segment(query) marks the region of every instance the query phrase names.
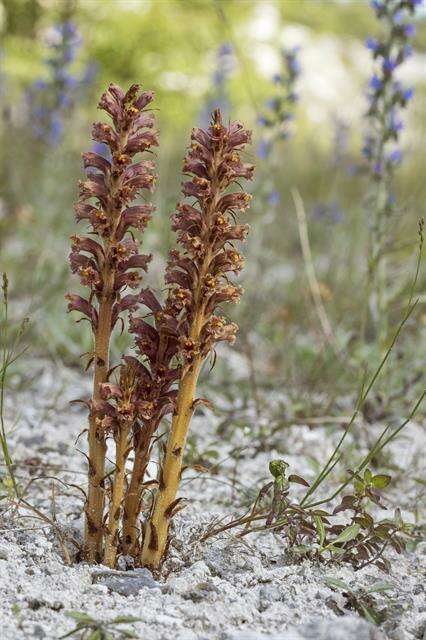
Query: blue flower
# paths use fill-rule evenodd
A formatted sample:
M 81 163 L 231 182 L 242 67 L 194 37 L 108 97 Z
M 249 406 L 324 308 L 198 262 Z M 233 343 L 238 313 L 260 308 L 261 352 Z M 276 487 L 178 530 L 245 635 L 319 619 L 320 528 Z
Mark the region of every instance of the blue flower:
M 402 94 L 405 102 L 408 102 L 413 98 L 414 94 L 414 89 L 412 88 L 408 88 L 404 90 Z
M 94 141 L 92 145 L 92 151 L 97 154 L 100 155 L 106 159 L 109 160 L 111 159 L 111 154 L 109 148 L 106 144 L 95 141 Z
M 373 169 L 376 176 L 381 176 L 382 174 L 383 169 L 383 165 L 381 161 L 377 161 L 374 165 Z
M 416 29 L 415 25 L 410 23 L 411 24 L 406 24 L 404 27 L 404 35 L 409 38 L 413 38 L 414 37 L 416 33 Z
M 393 23 L 397 25 L 401 25 L 404 19 L 404 15 L 402 11 L 399 10 L 395 12 L 392 17 Z
M 402 150 L 396 149 L 390 153 L 388 157 L 388 159 L 391 163 L 395 165 L 399 164 L 402 161 L 403 155 L 401 151 Z
M 387 73 L 392 73 L 390 72 L 394 71 L 397 66 L 397 65 L 396 61 L 389 58 L 384 58 L 382 65 L 383 71 Z
M 379 43 L 376 38 L 369 37 L 368 39 L 367 37 L 365 44 L 368 49 L 372 51 L 377 51 L 377 50 L 379 47 Z
M 265 159 L 270 155 L 271 150 L 271 146 L 269 142 L 261 140 L 258 146 L 257 154 L 260 158 Z
M 268 197 L 268 202 L 271 206 L 275 206 L 279 204 L 280 202 L 280 193 L 276 190 L 275 190 L 271 192 Z
M 377 91 L 382 89 L 383 87 L 383 83 L 381 79 L 376 75 L 375 76 L 374 74 L 369 83 L 369 87 Z

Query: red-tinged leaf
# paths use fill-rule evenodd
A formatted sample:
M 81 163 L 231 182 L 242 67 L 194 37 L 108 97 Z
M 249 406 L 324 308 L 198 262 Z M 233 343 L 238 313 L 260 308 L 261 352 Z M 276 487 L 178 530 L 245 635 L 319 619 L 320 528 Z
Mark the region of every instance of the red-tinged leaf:
M 342 511 L 343 511 L 354 508 L 354 504 L 356 500 L 355 496 L 349 495 L 343 497 L 341 503 L 333 510 L 333 514 L 336 514 Z
M 310 486 L 308 482 L 303 478 L 297 475 L 293 474 L 292 474 L 288 477 L 288 481 L 291 482 L 300 484 L 304 486 L 308 487 Z
M 118 303 L 114 304 L 113 308 L 112 317 L 112 327 L 114 327 L 117 321 L 120 314 L 125 311 L 134 311 L 139 305 L 139 295 L 128 294 L 122 298 Z
M 65 296 L 68 301 L 68 311 L 78 311 L 88 317 L 91 322 L 93 327 L 96 328 L 98 320 L 98 315 L 96 311 L 92 305 L 86 300 L 80 296 L 73 294 L 68 294 Z

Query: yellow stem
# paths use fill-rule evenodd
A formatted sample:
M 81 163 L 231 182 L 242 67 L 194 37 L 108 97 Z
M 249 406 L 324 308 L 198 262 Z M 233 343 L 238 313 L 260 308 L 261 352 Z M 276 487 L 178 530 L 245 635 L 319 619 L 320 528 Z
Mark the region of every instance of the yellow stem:
M 128 428 L 122 428 L 116 442 L 116 467 L 114 475 L 112 494 L 109 508 L 108 523 L 108 531 L 106 537 L 104 557 L 104 564 L 114 569 L 117 554 L 118 536 L 118 527 L 122 502 L 124 493 L 125 471 L 125 466 L 128 453 L 128 439 L 129 429 Z
M 99 562 L 102 556 L 103 536 L 104 488 L 106 444 L 105 434 L 100 431 L 94 414 L 89 421 L 88 447 L 89 467 L 87 504 L 85 509 L 86 515 L 84 549 L 84 558 L 91 563 Z M 111 333 L 112 301 L 102 300 L 99 307 L 99 323 L 95 338 L 95 354 L 93 392 L 93 401 L 97 402 L 100 398 L 100 384 L 107 381 L 109 366 L 109 349 Z
M 167 445 L 165 457 L 160 478 L 160 485 L 156 497 L 153 512 L 148 524 L 143 546 L 141 560 L 142 564 L 155 569 L 159 567 L 167 546 L 168 530 L 171 515 L 170 510 L 176 498 L 181 474 L 184 449 L 187 437 L 190 421 L 194 410 L 193 406 L 196 386 L 202 362 L 202 358 L 198 357 L 185 374 L 180 383 L 176 406 L 176 411 L 172 421 L 171 430 Z
M 138 519 L 140 511 L 140 507 L 142 488 L 146 469 L 149 462 L 149 450 L 152 432 L 150 430 L 135 449 L 134 456 L 135 454 L 132 473 L 131 480 L 126 493 L 124 506 L 123 529 L 123 547 L 124 553 L 136 556 L 139 536 Z

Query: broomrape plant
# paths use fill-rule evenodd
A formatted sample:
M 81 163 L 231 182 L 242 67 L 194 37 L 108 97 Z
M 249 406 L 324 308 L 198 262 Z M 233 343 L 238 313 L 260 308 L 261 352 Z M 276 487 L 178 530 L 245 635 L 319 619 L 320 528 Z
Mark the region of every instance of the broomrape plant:
M 151 256 L 138 254 L 138 243 L 130 232 L 133 227 L 143 232 L 154 208 L 149 204 L 130 205 L 142 190 L 152 190 L 155 181 L 153 162 L 148 160 L 132 161 L 135 155 L 149 150 L 158 144 L 153 115 L 145 110 L 153 98 L 152 92 L 141 92 L 139 85 L 132 85 L 126 94 L 117 85 L 110 85 L 99 101 L 99 107 L 111 117 L 112 125 L 99 122 L 94 124 L 92 134 L 94 140 L 106 144 L 111 151 L 111 162 L 94 152 L 83 153 L 84 166 L 88 171 L 87 179 L 79 183 L 79 200 L 75 207 L 77 221 L 86 220 L 90 227 L 90 236 L 73 236 L 70 262 L 72 271 L 79 275 L 81 283 L 90 290 L 88 300 L 76 294 L 68 294 L 68 309 L 80 311 L 90 322 L 94 337 L 94 351 L 90 359 L 94 369 L 93 394 L 89 406 L 89 471 L 84 552 L 85 557 L 89 562 L 101 561 L 103 552 L 106 436 L 112 432 L 117 448 L 117 460 L 115 488 L 123 481 L 122 463 L 127 449 L 126 437 L 132 409 L 133 383 L 131 372 L 125 375 L 126 397 L 118 408 L 120 419 L 116 421 L 100 412 L 102 400 L 101 385 L 109 379 L 109 354 L 111 335 L 123 312 L 136 308 L 139 299 L 137 294 L 122 294 L 125 289 L 138 287 L 141 277 L 138 270 L 146 270 Z
M 183 165 L 184 172 L 190 175 L 191 179 L 183 183 L 183 196 L 195 199 L 194 205 L 184 200 L 178 206 L 178 212 L 172 217 L 172 228 L 176 233 L 181 250 L 172 250 L 166 271 L 166 283 L 170 285 L 163 312 L 159 310 L 157 301 L 152 298 L 149 305 L 152 312 L 156 314 L 160 312 L 170 331 L 177 339 L 181 365 L 178 391 L 171 428 L 159 476 L 159 483 L 142 550 L 142 563 L 158 569 L 167 547 L 169 522 L 181 507 L 181 498 L 176 498 L 182 469 L 183 455 L 191 418 L 197 403 L 204 401 L 195 399 L 196 386 L 203 362 L 214 349 L 218 341 L 234 342 L 237 325 L 218 313 L 218 307 L 227 302 L 238 302 L 242 291 L 229 280 L 229 273 L 238 273 L 243 265 L 243 257 L 233 246 L 232 242 L 245 240 L 249 227 L 236 223 L 236 213 L 247 210 L 251 197 L 247 192 L 229 190 L 241 178 L 252 179 L 254 167 L 242 162 L 240 153 L 252 136 L 238 121 L 224 127 L 220 113 L 217 109 L 213 114 L 211 126 L 206 130 L 194 129 L 191 137 L 192 143 Z
M 219 110 L 214 111 L 208 130 L 194 129 L 191 138 L 192 143 L 182 168 L 190 177 L 183 185 L 184 199 L 171 219 L 180 249 L 171 251 L 165 274 L 167 293 L 163 304 L 149 288 L 133 294 L 124 294 L 126 288 L 138 289 L 141 279 L 138 270 L 146 270 L 151 256 L 138 254 L 138 243 L 129 229 L 145 230 L 153 208 L 150 204 L 129 205 L 143 189 L 152 189 L 154 182 L 154 162 L 144 160 L 133 162 L 134 156 L 157 145 L 157 134 L 153 129 L 154 117 L 145 110 L 154 96 L 134 85 L 126 92 L 111 84 L 100 100 L 99 107 L 112 117 L 112 125 L 97 122 L 93 128 L 93 139 L 108 146 L 111 160 L 93 152 L 84 154 L 84 164 L 88 172 L 87 180 L 80 182 L 80 199 L 76 206 L 77 221 L 88 220 L 92 237 L 72 236 L 71 269 L 90 290 L 88 299 L 69 293 L 69 310 L 79 310 L 90 322 L 94 337 L 94 350 L 89 362 L 94 368 L 93 395 L 89 403 L 88 456 L 89 470 L 84 553 L 85 560 L 114 566 L 118 551 L 132 555 L 138 562 L 155 568 L 159 566 L 167 549 L 169 522 L 181 507 L 182 498 L 176 498 L 190 420 L 197 403 L 208 401 L 195 398 L 196 386 L 203 363 L 219 341 L 234 342 L 237 326 L 218 311 L 220 304 L 239 301 L 242 290 L 230 281 L 229 275 L 241 271 L 243 258 L 233 243 L 245 240 L 249 226 L 237 222 L 236 213 L 247 210 L 251 195 L 231 188 L 242 178 L 251 179 L 255 167 L 242 161 L 241 152 L 252 136 L 238 121 L 225 126 Z M 134 337 L 135 355 L 125 355 L 116 369 L 116 382 L 110 380 L 109 348 L 112 332 L 125 310 L 131 312 L 129 328 Z M 167 413 L 173 413 L 171 428 L 157 480 L 144 480 L 159 425 Z M 140 523 L 144 491 L 153 486 L 158 487 L 148 523 Z M 115 442 L 115 469 L 107 475 L 105 466 L 108 436 Z M 152 320 L 133 313 L 140 304 L 144 306 Z M 133 463 L 129 479 L 126 473 L 126 464 L 133 450 Z

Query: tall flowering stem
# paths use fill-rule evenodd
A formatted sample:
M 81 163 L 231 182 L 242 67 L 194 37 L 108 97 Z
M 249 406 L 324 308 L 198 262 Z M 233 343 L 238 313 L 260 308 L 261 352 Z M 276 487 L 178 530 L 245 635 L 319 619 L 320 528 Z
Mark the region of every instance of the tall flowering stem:
M 236 63 L 233 47 L 230 43 L 224 42 L 219 48 L 216 54 L 215 68 L 212 76 L 211 87 L 208 93 L 206 102 L 201 113 L 201 126 L 208 126 L 210 117 L 213 110 L 219 108 L 225 117 L 229 113 L 230 107 L 230 102 L 227 87 L 228 81 L 234 70 Z
M 104 529 L 105 461 L 107 435 L 112 432 L 116 440 L 121 428 L 103 410 L 102 385 L 109 381 L 109 354 L 111 334 L 125 310 L 134 310 L 139 302 L 139 294 L 123 294 L 127 288 L 137 289 L 141 279 L 140 270 L 146 270 L 151 256 L 138 254 L 138 243 L 131 232 L 132 228 L 144 231 L 153 209 L 151 204 L 129 205 L 144 189 L 152 190 L 155 182 L 153 161 L 133 161 L 135 155 L 149 150 L 158 143 L 157 132 L 153 130 L 154 116 L 145 110 L 153 98 L 152 92 L 141 92 L 139 85 L 134 85 L 125 93 L 116 85 L 111 84 L 100 99 L 99 107 L 111 117 L 112 125 L 99 122 L 93 125 L 92 136 L 94 140 L 108 145 L 111 156 L 110 161 L 93 152 L 83 154 L 84 166 L 87 170 L 87 179 L 79 183 L 79 199 L 75 207 L 77 221 L 87 221 L 91 232 L 85 236 L 73 236 L 70 262 L 72 271 L 79 275 L 81 283 L 90 290 L 88 300 L 76 294 L 68 294 L 68 309 L 81 312 L 90 322 L 94 336 L 94 351 L 92 359 L 94 369 L 93 394 L 90 404 L 89 427 L 89 470 L 84 553 L 87 561 L 94 562 L 102 560 Z M 127 392 L 131 393 L 129 382 Z
M 27 91 L 27 101 L 29 107 L 32 131 L 35 138 L 43 141 L 52 146 L 57 146 L 62 140 L 64 125 L 64 118 L 72 103 L 75 92 L 82 82 L 71 73 L 70 69 L 73 63 L 78 49 L 81 43 L 81 39 L 76 26 L 71 20 L 66 20 L 54 26 L 48 31 L 46 40 L 49 50 L 49 54 L 45 61 L 49 71 L 49 76 L 46 80 L 42 79 L 36 80 Z
M 368 300 L 371 318 L 379 344 L 383 347 L 388 331 L 388 311 L 386 255 L 395 207 L 394 197 L 392 189 L 395 170 L 401 162 L 402 154 L 398 146 L 400 133 L 403 128 L 401 112 L 407 106 L 413 95 L 413 90 L 404 86 L 396 78 L 397 69 L 412 53 L 410 42 L 415 33 L 415 26 L 408 21 L 410 16 L 414 14 L 416 6 L 421 3 L 417 0 L 374 0 L 371 4 L 384 29 L 384 35 L 381 40 L 369 38 L 366 44 L 373 56 L 377 68 L 369 84 L 369 107 L 367 113 L 370 128 L 364 142 L 363 151 L 372 184 L 369 208 L 371 212 L 370 227 L 369 283 Z
M 193 199 L 193 204 L 184 199 L 178 206 L 178 210 L 172 219 L 172 227 L 176 232 L 181 250 L 172 250 L 166 272 L 166 281 L 169 286 L 168 295 L 162 313 L 170 328 L 175 331 L 181 362 L 179 385 L 169 438 L 159 476 L 159 485 L 144 540 L 141 563 L 157 569 L 167 549 L 169 521 L 181 507 L 181 498 L 176 498 L 180 479 L 185 445 L 191 418 L 197 403 L 195 397 L 197 381 L 203 362 L 219 341 L 234 342 L 237 326 L 218 313 L 218 308 L 222 303 L 239 301 L 241 290 L 230 281 L 230 274 L 239 272 L 243 265 L 243 258 L 233 243 L 245 239 L 249 227 L 236 222 L 237 212 L 247 210 L 251 197 L 247 193 L 229 189 L 241 179 L 251 179 L 255 167 L 242 162 L 240 153 L 252 137 L 238 121 L 224 127 L 220 111 L 213 112 L 211 127 L 206 130 L 194 129 L 191 137 L 192 143 L 182 169 L 192 178 L 183 183 L 183 196 Z
M 282 71 L 274 75 L 273 80 L 276 87 L 276 92 L 267 102 L 263 111 L 259 116 L 258 121 L 264 132 L 258 150 L 259 157 L 266 158 L 270 155 L 277 141 L 284 139 L 288 139 L 291 135 L 291 123 L 293 119 L 293 111 L 295 103 L 298 101 L 298 95 L 295 90 L 295 87 L 301 71 L 298 56 L 298 48 L 294 48 L 290 49 L 284 48 L 281 52 Z
M 144 491 L 153 482 L 144 480 L 150 457 L 154 436 L 164 416 L 173 412 L 176 395 L 176 383 L 180 375 L 180 367 L 177 359 L 179 347 L 177 320 L 165 311 L 151 291 L 147 289 L 141 292 L 141 301 L 151 312 L 155 323 L 149 324 L 144 318 L 132 317 L 130 324 L 130 330 L 134 336 L 138 357 L 127 357 L 126 361 L 133 364 L 138 373 L 139 387 L 136 411 L 137 420 L 133 429 L 133 441 L 134 459 L 131 477 L 125 494 L 122 542 L 123 553 L 136 557 L 140 553 L 141 531 L 139 519 Z

